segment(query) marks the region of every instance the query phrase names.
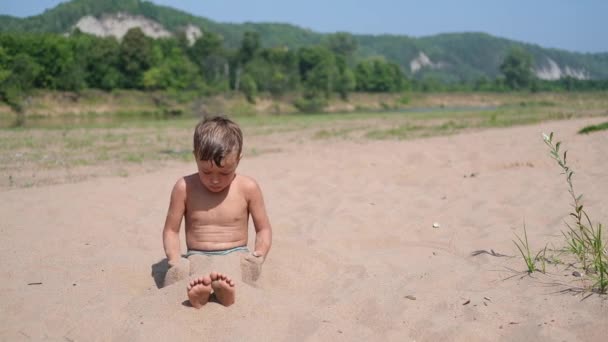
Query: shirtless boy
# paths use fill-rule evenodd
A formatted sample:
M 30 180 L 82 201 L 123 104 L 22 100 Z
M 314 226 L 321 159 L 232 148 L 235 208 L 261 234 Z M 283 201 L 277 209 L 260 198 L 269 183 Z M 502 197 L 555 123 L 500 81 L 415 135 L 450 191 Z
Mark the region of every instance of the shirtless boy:
M 242 155 L 242 132 L 236 123 L 224 117 L 205 118 L 196 126 L 194 134 L 194 151 L 198 172 L 179 179 L 173 187 L 168 211 L 163 231 L 163 244 L 170 268 L 165 279 L 165 286 L 190 276 L 194 276 L 187 286 L 188 299 L 193 307 L 200 308 L 208 302 L 212 293 L 220 304 L 230 307 L 235 301 L 235 282 L 230 275 L 214 271 L 207 274 L 200 274 L 201 270 L 194 269 L 192 259 L 196 257 L 201 258 L 221 258 L 225 255 L 233 253 L 242 253 L 241 263 L 257 266 L 259 270 L 271 246 L 272 232 L 260 188 L 253 178 L 235 173 Z M 247 248 L 248 234 L 248 221 L 251 214 L 256 233 L 254 251 L 250 254 Z M 185 259 L 181 257 L 179 234 L 182 218 L 185 218 L 185 235 L 188 252 Z

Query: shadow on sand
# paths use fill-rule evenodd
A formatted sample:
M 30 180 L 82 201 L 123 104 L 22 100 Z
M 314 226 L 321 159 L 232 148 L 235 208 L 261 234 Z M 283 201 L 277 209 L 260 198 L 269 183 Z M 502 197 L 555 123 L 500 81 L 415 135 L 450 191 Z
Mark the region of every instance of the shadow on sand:
M 162 288 L 164 282 L 165 276 L 169 268 L 168 259 L 164 258 L 151 266 L 151 275 L 154 279 L 156 285 L 158 289 Z

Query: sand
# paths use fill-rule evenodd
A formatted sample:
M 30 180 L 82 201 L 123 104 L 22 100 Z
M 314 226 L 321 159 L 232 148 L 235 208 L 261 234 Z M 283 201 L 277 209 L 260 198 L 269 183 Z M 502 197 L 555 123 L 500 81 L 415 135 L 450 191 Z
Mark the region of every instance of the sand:
M 254 287 L 243 283 L 237 273 L 237 303 L 228 309 L 212 302 L 199 311 L 188 306 L 185 285 L 158 288 L 165 266 L 161 232 L 172 186 L 177 178 L 194 170 L 194 164 L 182 163 L 149 173 L 121 178 L 98 178 L 79 183 L 10 190 L 0 193 L 0 249 L 2 253 L 0 293 L 0 341 L 50 340 L 73 341 L 164 341 L 168 340 L 239 341 L 355 341 L 359 340 L 418 341 L 604 341 L 608 332 L 608 302 L 605 296 L 592 295 L 585 299 L 575 291 L 582 284 L 565 265 L 548 267 L 548 274 L 527 275 L 522 261 L 512 240 L 526 225 L 531 246 L 535 251 L 545 246 L 563 246 L 562 230 L 570 208 L 566 184 L 540 135 L 553 130 L 569 151 L 569 162 L 576 172 L 574 180 L 577 191 L 585 194 L 585 206 L 593 219 L 608 224 L 608 166 L 608 131 L 578 136 L 576 130 L 602 119 L 580 119 L 406 141 L 368 141 L 318 140 L 310 142 L 266 137 L 268 144 L 281 144 L 275 152 L 244 158 L 238 171 L 256 178 L 263 189 L 274 232 L 273 246 L 262 275 Z M 503 257 L 482 253 L 474 257 L 472 252 L 481 250 L 507 255 Z

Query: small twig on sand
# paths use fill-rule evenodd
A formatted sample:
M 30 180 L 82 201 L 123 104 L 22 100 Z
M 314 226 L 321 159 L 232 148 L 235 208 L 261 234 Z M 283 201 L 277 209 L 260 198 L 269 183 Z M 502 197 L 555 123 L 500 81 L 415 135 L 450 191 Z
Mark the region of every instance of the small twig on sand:
M 512 257 L 512 256 L 499 253 L 495 252 L 492 248 L 489 253 L 487 250 L 477 250 L 472 252 L 471 255 L 473 256 L 477 256 L 481 254 L 488 254 L 495 257 Z

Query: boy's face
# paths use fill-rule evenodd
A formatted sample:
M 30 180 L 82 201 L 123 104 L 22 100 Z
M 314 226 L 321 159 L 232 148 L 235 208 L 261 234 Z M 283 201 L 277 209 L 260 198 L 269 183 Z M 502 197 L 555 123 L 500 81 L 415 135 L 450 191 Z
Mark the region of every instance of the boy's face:
M 196 158 L 198 169 L 199 179 L 208 190 L 215 193 L 220 192 L 227 188 L 235 177 L 235 172 L 241 157 L 234 152 L 226 156 L 222 161 L 221 166 L 216 165 L 212 160 L 206 161 L 199 160 Z

